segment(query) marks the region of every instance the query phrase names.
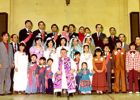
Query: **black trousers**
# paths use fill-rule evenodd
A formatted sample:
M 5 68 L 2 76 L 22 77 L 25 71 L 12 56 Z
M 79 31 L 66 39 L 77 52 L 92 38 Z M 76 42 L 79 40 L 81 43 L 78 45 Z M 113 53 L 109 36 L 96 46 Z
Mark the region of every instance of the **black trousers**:
M 46 93 L 49 94 L 53 94 L 54 86 L 53 88 L 53 83 L 52 79 L 48 79 L 48 88 L 46 89 Z
M 14 77 L 14 68 L 12 68 L 11 71 L 10 75 L 11 79 L 11 84 L 10 91 L 13 92 L 13 87 L 14 83 L 13 79 Z

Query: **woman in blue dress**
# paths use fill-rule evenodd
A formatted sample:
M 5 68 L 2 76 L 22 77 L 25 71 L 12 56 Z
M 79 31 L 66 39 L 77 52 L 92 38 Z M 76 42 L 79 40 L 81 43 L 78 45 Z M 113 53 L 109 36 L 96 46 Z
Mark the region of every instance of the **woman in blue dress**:
M 79 76 L 81 76 L 79 87 L 79 91 L 83 94 L 91 94 L 92 86 L 91 87 L 90 77 L 88 77 L 93 75 L 92 71 L 91 73 L 90 70 L 89 71 L 88 66 L 86 62 L 83 62 L 82 65 L 81 69 L 79 73 Z

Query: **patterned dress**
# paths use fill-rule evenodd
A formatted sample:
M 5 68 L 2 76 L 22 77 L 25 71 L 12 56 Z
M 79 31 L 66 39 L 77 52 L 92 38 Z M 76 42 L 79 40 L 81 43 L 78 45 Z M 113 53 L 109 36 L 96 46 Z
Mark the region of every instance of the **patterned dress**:
M 79 71 L 79 76 L 81 76 L 79 87 L 80 92 L 83 93 L 87 93 L 91 92 L 92 89 L 91 84 L 90 77 L 88 77 L 94 75 L 87 69 L 81 69 L 80 73 Z

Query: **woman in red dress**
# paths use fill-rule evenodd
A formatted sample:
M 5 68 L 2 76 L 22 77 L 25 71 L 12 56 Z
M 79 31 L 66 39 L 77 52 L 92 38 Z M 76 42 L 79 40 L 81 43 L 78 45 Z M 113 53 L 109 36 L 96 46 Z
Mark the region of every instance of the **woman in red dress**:
M 102 49 L 99 47 L 97 47 L 94 54 L 93 63 L 93 69 L 95 73 L 94 74 L 92 83 L 93 89 L 93 90 L 97 92 L 97 94 L 104 94 L 102 93 L 107 91 L 107 87 L 106 72 L 106 67 L 105 58 L 104 60 Z

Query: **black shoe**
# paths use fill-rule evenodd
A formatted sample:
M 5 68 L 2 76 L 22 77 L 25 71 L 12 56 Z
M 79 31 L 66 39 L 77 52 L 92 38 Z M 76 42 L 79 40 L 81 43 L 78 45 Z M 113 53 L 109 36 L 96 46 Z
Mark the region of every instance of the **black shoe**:
M 69 93 L 68 95 L 69 97 L 73 97 L 73 93 Z
M 25 91 L 25 95 L 31 95 L 33 93 L 26 93 Z
M 61 92 L 57 92 L 57 95 L 58 97 L 61 96 Z
M 115 92 L 113 93 L 118 94 L 120 92 Z
M 0 96 L 4 96 L 6 94 L 0 94 Z
M 109 91 L 110 92 L 106 92 L 109 94 L 113 93 Z
M 128 93 L 126 91 L 122 91 L 121 93 Z

